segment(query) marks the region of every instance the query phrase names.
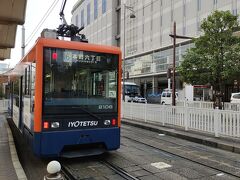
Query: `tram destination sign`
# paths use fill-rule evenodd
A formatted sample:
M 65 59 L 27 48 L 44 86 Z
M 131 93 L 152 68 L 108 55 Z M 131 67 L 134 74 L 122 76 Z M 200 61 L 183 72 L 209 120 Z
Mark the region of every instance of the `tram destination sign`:
M 99 53 L 83 51 L 67 50 L 66 49 L 63 53 L 63 62 L 70 63 L 77 63 L 91 64 L 108 63 L 111 61 L 112 57 L 110 54 Z

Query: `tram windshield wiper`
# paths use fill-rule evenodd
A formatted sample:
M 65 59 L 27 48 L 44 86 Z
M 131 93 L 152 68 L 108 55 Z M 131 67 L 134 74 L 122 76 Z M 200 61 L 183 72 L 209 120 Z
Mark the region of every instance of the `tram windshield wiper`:
M 99 120 L 101 120 L 101 118 L 93 113 L 89 111 L 84 108 L 77 106 L 79 107 L 74 106 L 70 107 L 74 109 L 79 109 L 85 112 L 93 117 L 94 117 Z

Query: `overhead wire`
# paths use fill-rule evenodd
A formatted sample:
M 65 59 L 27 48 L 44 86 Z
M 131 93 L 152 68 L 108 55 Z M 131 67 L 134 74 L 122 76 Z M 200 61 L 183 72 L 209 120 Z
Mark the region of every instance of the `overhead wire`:
M 45 21 L 52 11 L 56 6 L 56 4 L 60 1 L 58 0 L 54 0 L 53 2 L 48 9 L 42 18 L 32 32 L 27 39 L 25 45 L 25 47 L 29 44 L 35 35 L 38 31 L 39 29 Z

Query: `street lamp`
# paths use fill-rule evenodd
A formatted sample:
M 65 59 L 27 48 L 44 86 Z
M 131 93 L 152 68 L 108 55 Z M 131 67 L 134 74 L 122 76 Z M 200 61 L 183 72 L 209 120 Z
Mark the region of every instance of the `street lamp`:
M 126 15 L 126 9 L 130 10 L 131 11 L 130 18 L 134 18 L 136 17 L 135 14 L 135 10 L 134 12 L 133 7 L 129 6 L 128 7 L 125 3 L 123 4 L 124 10 L 124 20 L 123 18 L 124 23 L 124 27 L 123 42 L 123 84 L 122 97 L 124 102 L 125 100 L 125 35 L 126 31 L 125 33 L 126 27 L 125 29 L 126 25 L 125 21 Z
M 175 91 L 176 93 L 175 77 L 175 71 L 176 67 L 175 69 L 176 64 L 175 66 L 176 62 L 176 40 L 177 38 L 184 39 L 193 39 L 193 37 L 182 36 L 176 35 L 176 22 L 174 22 L 173 30 L 173 34 L 169 34 L 169 36 L 173 38 L 173 66 L 172 70 L 173 68 L 173 73 L 172 88 L 172 105 L 175 106 L 176 104 L 176 98 Z

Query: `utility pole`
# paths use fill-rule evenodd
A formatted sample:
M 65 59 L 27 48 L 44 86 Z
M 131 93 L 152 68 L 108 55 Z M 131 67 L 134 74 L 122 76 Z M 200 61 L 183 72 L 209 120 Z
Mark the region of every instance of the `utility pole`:
M 122 60 L 123 64 L 123 75 L 122 73 L 123 79 L 122 77 L 123 84 L 122 99 L 124 102 L 125 100 L 125 72 L 126 74 L 125 69 L 125 63 L 126 57 L 125 52 L 126 47 L 125 42 L 126 44 L 125 40 L 126 28 L 126 9 L 130 10 L 131 11 L 130 18 L 134 18 L 136 17 L 135 14 L 135 10 L 134 12 L 133 7 L 129 6 L 127 6 L 124 2 L 123 7 L 124 13 L 123 22 L 124 26 L 123 33 L 123 62 Z
M 22 59 L 24 57 L 25 53 L 25 28 L 23 24 L 22 27 L 22 47 L 21 45 L 22 53 Z
M 175 74 L 176 66 L 175 68 L 176 64 L 176 38 L 183 39 L 193 39 L 193 37 L 184 36 L 176 35 L 176 23 L 174 20 L 173 29 L 173 34 L 169 34 L 169 36 L 173 38 L 173 66 L 172 68 L 173 72 L 172 87 L 172 105 L 175 106 L 176 104 L 176 84 L 175 80 L 176 82 Z
M 173 73 L 172 88 L 172 105 L 174 106 L 176 105 L 175 90 L 176 92 L 175 77 L 175 73 L 176 57 L 176 22 L 174 22 L 173 31 L 173 37 L 174 35 L 173 40 Z

